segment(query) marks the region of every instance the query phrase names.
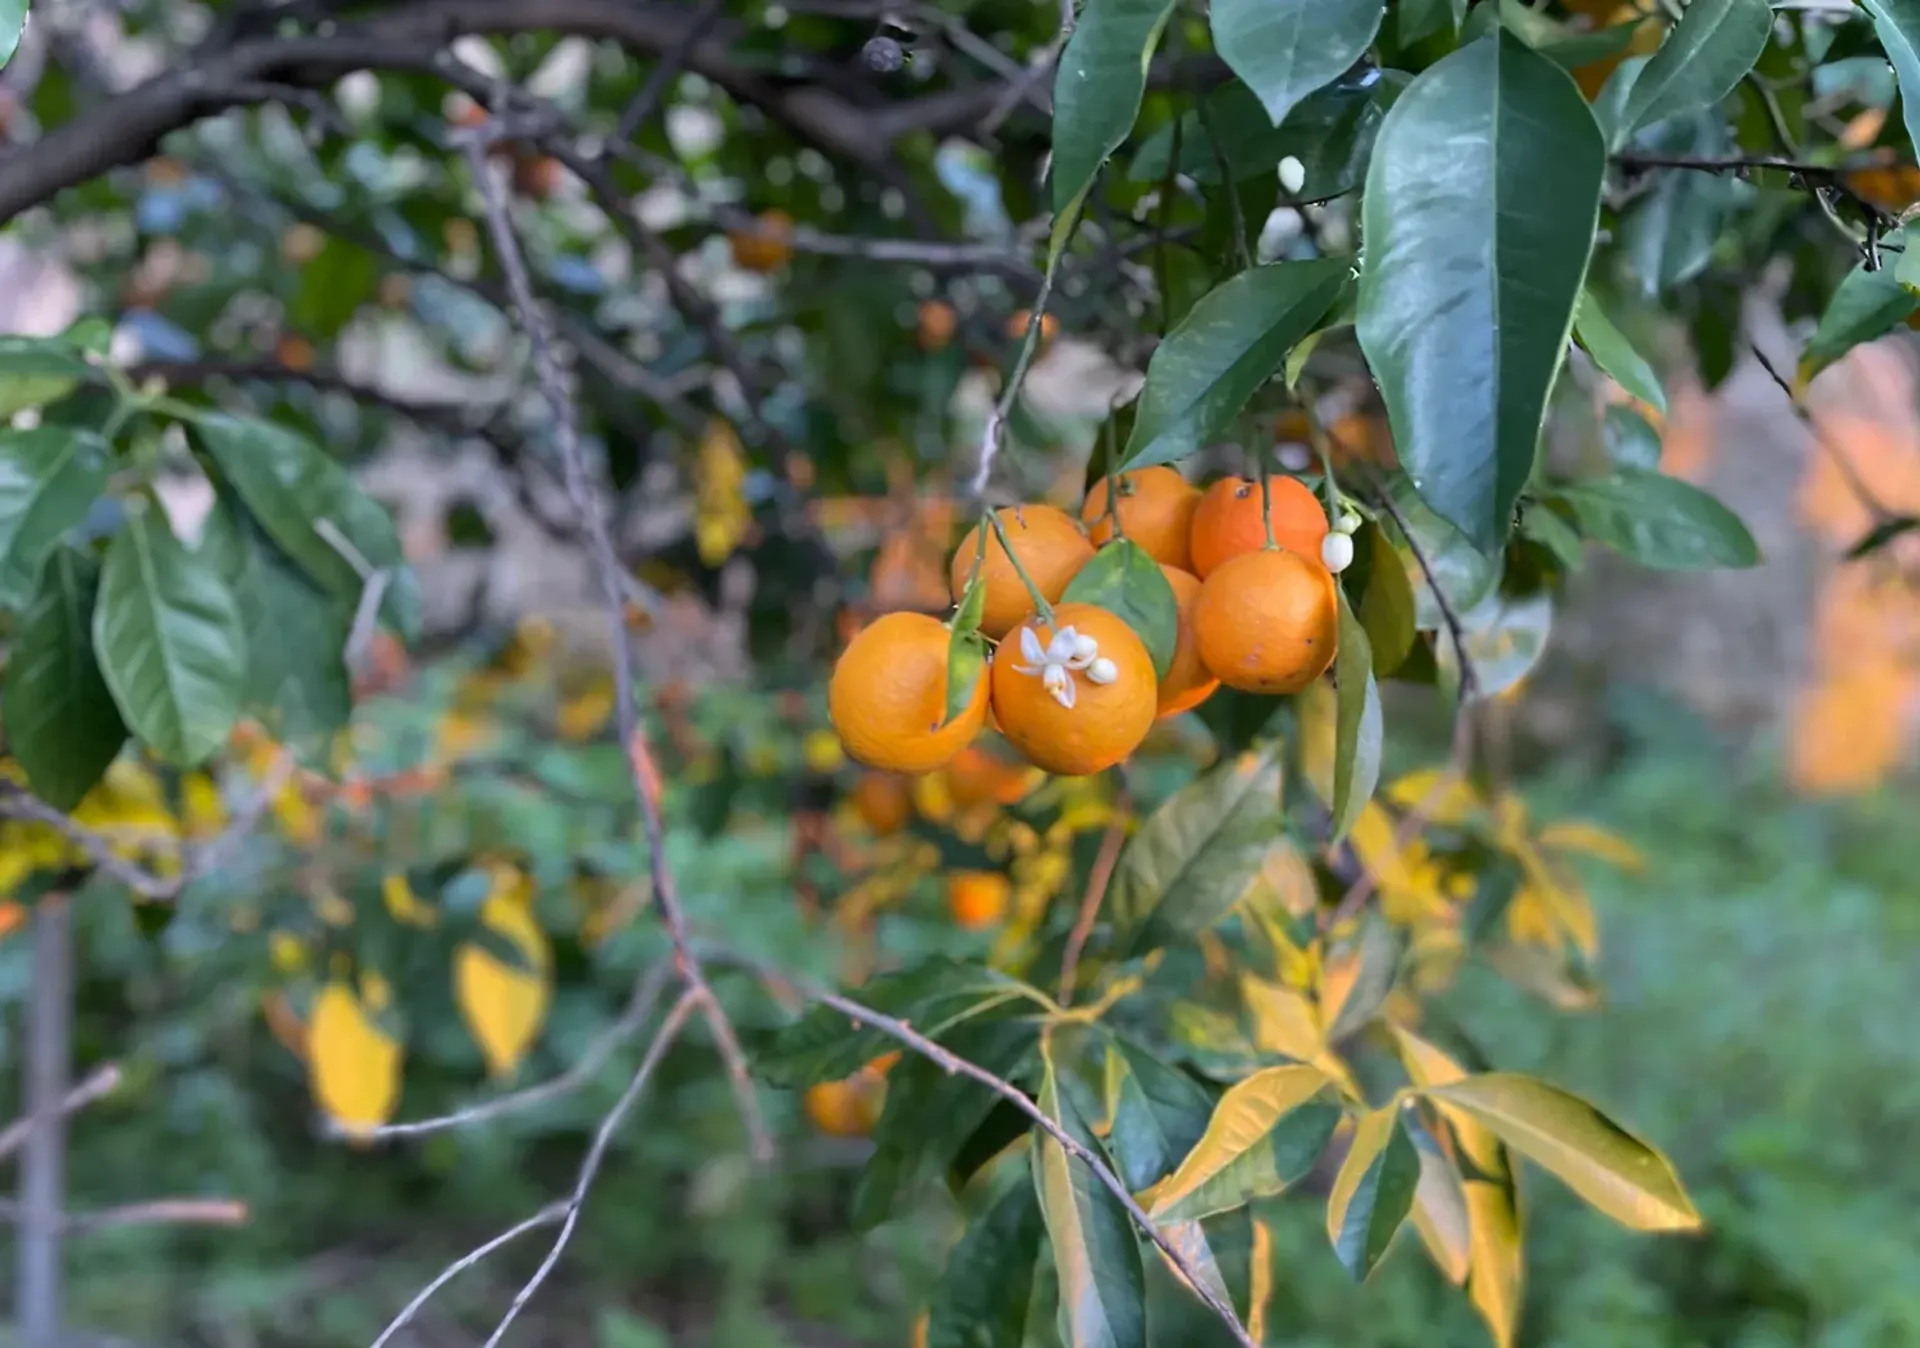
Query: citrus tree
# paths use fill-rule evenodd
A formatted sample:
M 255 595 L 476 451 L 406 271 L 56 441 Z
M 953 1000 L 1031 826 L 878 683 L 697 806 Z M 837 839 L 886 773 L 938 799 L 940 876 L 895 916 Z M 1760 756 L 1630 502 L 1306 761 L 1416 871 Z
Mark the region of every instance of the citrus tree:
M 872 1137 L 852 1220 L 876 1225 L 941 1177 L 969 1217 L 921 1331 L 929 1344 L 1266 1342 L 1271 1203 L 1318 1202 L 1340 1262 L 1364 1279 L 1405 1231 L 1507 1344 L 1522 1309 L 1524 1160 L 1635 1230 L 1688 1232 L 1702 1220 L 1655 1143 L 1550 1083 L 1501 1071 L 1422 1007 L 1472 960 L 1566 1010 L 1591 1004 L 1598 936 L 1571 858 L 1638 864 L 1625 844 L 1577 821 L 1535 821 L 1476 747 L 1481 719 L 1539 660 L 1563 585 L 1594 545 L 1660 570 L 1754 565 L 1755 541 L 1724 504 L 1658 467 L 1665 383 L 1682 350 L 1713 383 L 1742 351 L 1738 301 L 1757 272 L 1784 258 L 1790 316 L 1818 319 L 1781 397 L 1920 308 L 1905 252 L 1920 68 L 1920 9 L 1901 0 L 1599 4 L 1576 0 L 1087 0 L 1087 4 L 502 0 L 135 2 L 104 27 L 0 3 L 7 71 L 0 219 L 77 270 L 86 296 L 71 327 L 0 340 L 0 602 L 6 621 L 7 880 L 24 902 L 98 878 L 160 920 L 195 894 L 253 907 L 247 930 L 276 940 L 267 1018 L 309 1066 L 320 1110 L 361 1144 L 472 1124 L 565 1094 L 641 1036 L 650 1047 L 597 1131 L 573 1190 L 478 1253 L 547 1227 L 563 1249 L 609 1148 L 669 1043 L 697 1021 L 735 1090 L 750 1148 L 769 1160 L 762 1095 L 792 1089 L 823 1132 Z M 590 561 L 611 669 L 559 709 L 558 733 L 610 743 L 550 755 L 540 717 L 483 753 L 473 725 L 537 632 L 468 670 L 463 714 L 432 744 L 363 734 L 422 622 L 422 593 L 393 519 L 349 469 L 401 427 L 487 451 L 529 519 Z M 417 1009 L 458 1006 L 488 1068 L 509 1083 L 542 1030 L 560 962 L 631 978 L 634 998 L 575 1071 L 415 1122 L 395 1121 Z M 701 739 L 681 699 L 646 695 L 632 653 L 682 591 L 719 598 L 744 564 L 750 677 Z M 770 810 L 791 815 L 791 864 L 744 873 L 844 936 L 838 979 L 816 976 L 738 934 L 688 852 Z M 774 707 L 783 747 L 748 771 L 712 746 Z M 265 894 L 234 894 L 217 862 L 266 822 Z M 933 891 L 954 939 L 904 941 L 884 918 Z M 389 374 L 403 347 L 458 382 L 436 402 Z M 186 476 L 212 488 L 204 523 L 176 522 L 159 488 Z M 183 821 L 211 763 L 231 799 L 198 834 Z M 1163 1268 L 1212 1322 L 1195 1331 L 1148 1292 Z M 1853 553 L 1897 546 L 1914 521 L 1886 516 Z

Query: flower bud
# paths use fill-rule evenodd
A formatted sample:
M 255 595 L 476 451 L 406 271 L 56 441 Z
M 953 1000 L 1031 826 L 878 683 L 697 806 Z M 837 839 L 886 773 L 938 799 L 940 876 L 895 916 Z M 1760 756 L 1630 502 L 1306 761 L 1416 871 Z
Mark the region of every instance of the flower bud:
M 1278 174 L 1281 185 L 1289 196 L 1299 194 L 1305 183 L 1305 168 L 1300 159 L 1292 155 L 1287 155 L 1279 161 Z
M 1118 668 L 1110 658 L 1100 657 L 1093 661 L 1087 672 L 1090 681 L 1099 685 L 1110 685 L 1118 679 Z
M 1351 536 L 1342 532 L 1331 532 L 1323 538 L 1321 547 L 1322 559 L 1329 571 L 1336 573 L 1344 571 L 1352 562 L 1354 555 L 1354 545 Z

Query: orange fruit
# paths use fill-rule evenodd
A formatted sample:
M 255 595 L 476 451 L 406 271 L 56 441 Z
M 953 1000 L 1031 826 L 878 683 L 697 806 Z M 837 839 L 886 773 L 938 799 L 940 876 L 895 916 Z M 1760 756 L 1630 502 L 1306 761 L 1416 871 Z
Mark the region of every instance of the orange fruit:
M 1260 485 L 1241 478 L 1227 477 L 1213 484 L 1203 495 L 1194 512 L 1191 535 L 1191 569 L 1204 581 L 1229 557 L 1264 549 L 1266 540 Z M 1274 541 L 1278 546 L 1318 560 L 1321 541 L 1330 530 L 1322 505 L 1309 489 L 1294 478 L 1278 477 L 1270 479 L 1270 514 Z
M 1093 556 L 1094 548 L 1071 517 L 1050 505 L 1007 506 L 996 511 L 1021 565 L 1049 603 L 1058 600 L 1075 574 Z M 995 532 L 989 530 L 986 542 L 985 567 L 986 597 L 981 629 L 988 637 L 999 639 L 1034 612 L 1031 597 Z M 957 604 L 974 573 L 979 552 L 980 525 L 976 524 L 962 539 L 949 566 L 950 593 Z
M 761 213 L 757 219 L 757 227 L 751 230 L 743 229 L 730 232 L 728 238 L 734 263 L 744 270 L 764 274 L 773 272 L 784 266 L 792 257 L 793 218 L 783 210 L 773 209 Z
M 1192 615 L 1195 602 L 1202 588 L 1200 580 L 1189 572 L 1163 564 L 1161 568 L 1173 590 L 1179 613 L 1178 637 L 1174 654 L 1166 676 L 1159 682 L 1157 712 L 1162 717 L 1175 715 L 1195 708 L 1215 691 L 1219 682 L 1201 661 L 1193 628 Z
M 948 765 L 946 771 L 948 791 L 956 807 L 962 810 L 985 803 L 1012 805 L 1024 798 L 1037 783 L 1029 767 L 1009 762 L 976 744 L 963 749 Z
M 1337 602 L 1332 574 L 1318 561 L 1284 549 L 1263 549 L 1227 559 L 1205 580 L 1193 605 L 1191 621 L 1199 655 L 1206 668 L 1230 687 L 1249 692 L 1271 694 L 1299 692 L 1321 675 L 1334 661 L 1338 631 Z
M 1155 466 L 1122 474 L 1117 509 L 1122 534 L 1164 566 L 1190 568 L 1190 540 L 1193 518 L 1201 498 L 1201 492 L 1171 467 Z M 1113 522 L 1109 512 L 1110 478 L 1102 478 L 1088 493 L 1080 515 L 1096 548 L 1113 537 Z
M 904 779 L 893 773 L 869 772 L 862 775 L 856 783 L 851 794 L 856 813 L 876 836 L 887 836 L 897 832 L 906 825 L 911 813 L 910 789 Z
M 566 178 L 566 170 L 559 160 L 550 156 L 522 155 L 515 158 L 512 173 L 513 190 L 518 194 L 536 202 L 543 202 L 555 196 L 561 189 Z
M 1010 882 L 1004 874 L 991 871 L 959 871 L 949 876 L 946 887 L 949 910 L 956 924 L 966 930 L 979 930 L 994 925 L 1004 917 L 1011 892 Z
M 1024 341 L 1032 317 L 1030 309 L 1022 308 L 1009 317 L 1006 328 L 1007 335 L 1015 341 Z M 1039 326 L 1040 346 L 1044 346 L 1055 338 L 1058 332 L 1059 324 L 1057 317 L 1051 313 L 1041 315 Z
M 958 319 L 954 308 L 943 301 L 929 299 L 919 305 L 916 337 L 921 350 L 932 353 L 944 350 L 957 331 Z
M 889 771 L 923 773 L 944 765 L 974 738 L 983 723 L 988 703 L 987 678 L 981 677 L 969 706 L 950 722 L 946 720 L 948 628 L 925 614 L 895 613 L 879 617 L 856 634 L 835 666 L 828 689 L 830 718 L 848 754 L 867 766 Z
M 882 1113 L 886 1090 L 884 1076 L 868 1067 L 842 1080 L 817 1083 L 807 1089 L 803 1098 L 803 1107 L 809 1119 L 820 1132 L 835 1137 L 865 1137 L 871 1134 Z
M 1052 773 L 1076 776 L 1093 773 L 1124 760 L 1144 740 L 1157 714 L 1157 683 L 1151 658 L 1137 634 L 1117 615 L 1094 605 L 1075 603 L 1056 606 L 1051 628 L 1034 616 L 1008 635 L 992 666 L 993 706 L 1004 736 L 1032 763 Z M 1053 663 L 1056 674 L 1044 673 L 1066 629 L 1095 643 L 1098 661 L 1111 661 L 1110 681 L 1096 682 L 1097 664 L 1077 668 Z

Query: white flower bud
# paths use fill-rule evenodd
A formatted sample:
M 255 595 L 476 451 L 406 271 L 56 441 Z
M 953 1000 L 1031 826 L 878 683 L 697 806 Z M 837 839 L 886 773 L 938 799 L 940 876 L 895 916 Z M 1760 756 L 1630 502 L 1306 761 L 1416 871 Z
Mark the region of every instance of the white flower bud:
M 1100 657 L 1093 661 L 1087 672 L 1090 681 L 1099 685 L 1109 685 L 1117 680 L 1119 672 L 1115 663 L 1110 658 Z
M 1278 456 L 1281 466 L 1290 473 L 1298 473 L 1306 471 L 1312 466 L 1313 456 L 1308 447 L 1297 443 L 1286 443 L 1279 447 Z
M 1342 572 L 1351 564 L 1354 554 L 1353 540 L 1348 534 L 1341 532 L 1331 532 L 1323 539 L 1321 549 L 1323 561 L 1329 571 L 1336 573 Z
M 1355 533 L 1362 523 L 1361 516 L 1352 510 L 1343 510 L 1333 527 L 1339 534 L 1350 535 Z
M 1088 634 L 1077 634 L 1073 655 L 1076 660 L 1091 661 L 1098 655 L 1098 640 Z
M 1294 195 L 1300 192 L 1305 182 L 1305 168 L 1299 158 L 1289 155 L 1280 160 L 1278 167 L 1278 174 L 1281 185 L 1288 195 Z

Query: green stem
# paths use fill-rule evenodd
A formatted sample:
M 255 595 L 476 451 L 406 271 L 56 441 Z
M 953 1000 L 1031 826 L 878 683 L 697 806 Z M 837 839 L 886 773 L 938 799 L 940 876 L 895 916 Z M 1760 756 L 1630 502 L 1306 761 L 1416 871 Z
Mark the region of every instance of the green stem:
M 1036 612 L 1050 630 L 1054 625 L 1053 611 L 1049 602 L 1034 582 L 1018 557 L 997 511 L 988 510 L 985 517 L 1017 575 L 1027 590 L 1033 602 Z
M 1243 269 L 1250 269 L 1255 265 L 1249 242 L 1245 217 L 1231 169 L 1223 150 L 1204 96 L 1199 106 L 1202 125 L 1211 141 L 1224 192 L 1229 204 L 1237 256 Z
M 1103 429 L 1105 463 L 1108 494 L 1106 514 L 1113 538 L 1125 539 L 1124 527 L 1118 512 L 1118 504 L 1123 478 L 1117 470 L 1118 449 L 1111 410 Z
M 1271 507 L 1270 472 L 1265 453 L 1256 447 L 1254 455 L 1261 494 L 1261 510 L 1266 549 L 1272 550 L 1277 548 L 1272 526 Z

